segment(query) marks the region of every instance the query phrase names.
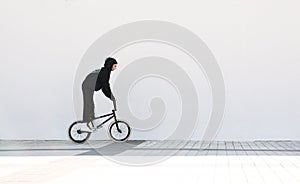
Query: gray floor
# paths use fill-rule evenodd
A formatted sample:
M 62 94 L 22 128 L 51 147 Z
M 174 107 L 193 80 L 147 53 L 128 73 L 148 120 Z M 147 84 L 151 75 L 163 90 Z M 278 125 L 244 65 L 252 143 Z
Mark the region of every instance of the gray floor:
M 39 140 L 25 140 L 21 141 L 5 140 L 0 140 L 0 156 L 73 156 L 88 155 L 93 156 L 102 155 L 135 156 L 162 156 L 166 155 L 187 156 L 191 156 L 220 155 L 220 156 L 227 155 L 268 155 L 272 156 L 276 155 L 291 156 L 300 156 L 300 141 L 256 141 L 250 142 L 228 141 L 215 141 L 211 142 L 191 141 L 167 140 L 169 141 L 150 141 L 134 140 L 123 143 L 114 143 L 111 141 L 89 141 L 83 144 L 74 143 L 70 141 L 48 140 L 43 141 Z
M 37 184 L 44 183 L 50 184 L 59 183 L 93 183 L 97 182 L 108 183 L 114 182 L 114 177 L 121 178 L 118 182 L 142 183 L 141 181 L 148 183 L 250 183 L 258 184 L 269 183 L 300 183 L 300 141 L 259 141 L 247 142 L 217 141 L 211 142 L 189 141 L 131 141 L 124 143 L 114 143 L 111 141 L 90 141 L 84 144 L 77 144 L 70 141 L 14 141 L 0 140 L 0 184 L 27 183 L 33 183 Z M 184 157 L 173 157 L 163 162 L 147 165 L 147 167 L 128 167 L 128 165 L 118 164 L 100 155 L 118 156 L 113 158 L 127 159 L 130 158 L 137 159 L 154 158 L 144 156 L 165 156 L 176 155 Z M 133 157 L 121 157 L 123 156 L 135 156 Z

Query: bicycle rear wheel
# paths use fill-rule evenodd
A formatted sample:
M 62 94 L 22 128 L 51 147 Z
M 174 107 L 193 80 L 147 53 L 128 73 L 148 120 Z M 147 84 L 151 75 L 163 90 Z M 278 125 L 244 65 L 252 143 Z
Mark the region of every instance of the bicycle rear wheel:
M 109 135 L 113 141 L 114 140 L 116 142 L 123 142 L 127 140 L 128 140 L 129 136 L 130 136 L 131 130 L 130 126 L 126 122 L 122 121 L 115 121 L 117 122 L 113 122 L 109 127 Z
M 86 127 L 86 123 L 78 121 L 76 122 L 75 122 L 70 126 L 68 131 L 69 137 L 71 140 L 77 143 L 82 143 L 86 141 L 90 136 L 91 132 L 84 131 L 83 128 Z

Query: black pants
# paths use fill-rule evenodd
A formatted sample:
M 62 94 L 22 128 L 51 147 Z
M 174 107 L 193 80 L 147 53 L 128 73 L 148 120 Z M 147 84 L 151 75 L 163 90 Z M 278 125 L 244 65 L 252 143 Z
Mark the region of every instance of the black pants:
M 84 83 L 82 85 L 83 103 L 83 121 L 90 121 L 90 120 L 95 118 L 94 109 L 94 100 L 93 102 L 94 89 Z

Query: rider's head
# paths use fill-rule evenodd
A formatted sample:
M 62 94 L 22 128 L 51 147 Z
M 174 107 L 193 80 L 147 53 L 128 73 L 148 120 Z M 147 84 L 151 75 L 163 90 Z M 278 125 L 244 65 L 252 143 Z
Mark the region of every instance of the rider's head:
M 114 71 L 115 70 L 117 66 L 117 62 L 116 59 L 109 57 L 107 58 L 106 58 L 105 62 L 104 67 L 110 71 Z

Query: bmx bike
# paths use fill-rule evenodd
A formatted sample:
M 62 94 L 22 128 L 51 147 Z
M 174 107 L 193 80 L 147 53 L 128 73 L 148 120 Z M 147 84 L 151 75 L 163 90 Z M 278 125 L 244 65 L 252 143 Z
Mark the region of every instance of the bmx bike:
M 116 108 L 116 102 L 117 101 L 113 100 L 114 110 L 113 108 L 112 113 L 106 114 L 95 118 L 87 122 L 85 121 L 77 121 L 71 124 L 68 131 L 69 136 L 71 140 L 77 143 L 82 143 L 86 141 L 90 137 L 91 133 L 92 133 L 99 129 L 106 123 L 113 118 L 114 118 L 114 122 L 111 123 L 108 128 L 108 132 L 109 136 L 113 141 L 118 142 L 123 142 L 127 141 L 130 135 L 131 131 L 131 129 L 129 125 L 125 121 L 117 120 L 116 113 L 115 114 Z M 104 117 L 108 117 L 107 119 L 100 124 L 99 125 L 95 125 L 93 121 L 97 119 L 104 118 Z

